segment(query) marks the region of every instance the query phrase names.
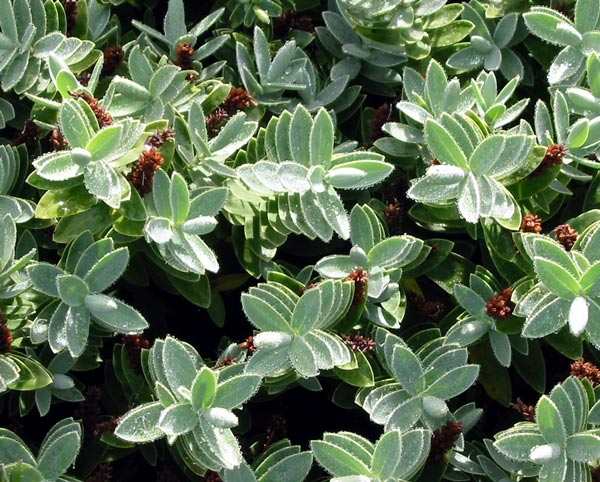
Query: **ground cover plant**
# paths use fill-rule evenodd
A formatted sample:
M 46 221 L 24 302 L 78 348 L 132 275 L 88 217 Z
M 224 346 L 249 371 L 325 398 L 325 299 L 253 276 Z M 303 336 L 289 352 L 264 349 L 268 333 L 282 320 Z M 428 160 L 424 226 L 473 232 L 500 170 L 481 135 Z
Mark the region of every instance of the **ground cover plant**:
M 0 482 L 85 481 L 364 482 L 506 481 L 591 482 L 600 480 L 600 43 L 599 0 L 215 0 L 0 0 Z

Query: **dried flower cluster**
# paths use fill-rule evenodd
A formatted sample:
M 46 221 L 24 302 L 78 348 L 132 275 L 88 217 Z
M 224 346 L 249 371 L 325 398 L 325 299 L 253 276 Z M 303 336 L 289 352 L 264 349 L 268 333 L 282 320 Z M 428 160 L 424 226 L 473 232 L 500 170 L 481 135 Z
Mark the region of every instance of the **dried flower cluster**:
M 74 418 L 80 418 L 83 426 L 85 439 L 89 440 L 93 438 L 97 435 L 96 428 L 99 421 L 98 419 L 101 413 L 101 404 L 100 402 L 102 394 L 101 388 L 98 386 L 90 386 L 86 388 L 84 400 L 79 403 L 78 407 L 74 412 Z
M 66 19 L 67 23 L 66 29 L 67 31 L 67 35 L 72 35 L 74 29 L 77 21 L 77 14 L 78 0 L 62 0 L 62 5 L 65 12 Z
M 354 292 L 352 304 L 352 307 L 356 307 L 363 303 L 367 296 L 368 272 L 362 268 L 357 268 L 345 279 L 354 282 Z
M 357 333 L 353 334 L 355 333 L 347 335 L 342 335 L 346 343 L 350 348 L 350 350 L 364 352 L 362 353 L 373 351 L 375 350 L 376 344 L 374 340 Z
M 506 288 L 501 292 L 491 297 L 486 303 L 487 313 L 490 317 L 498 319 L 505 319 L 511 317 L 515 304 L 510 300 L 513 292 L 512 288 Z
M 563 224 L 556 227 L 554 231 L 557 240 L 566 250 L 570 250 L 578 239 L 579 234 L 573 227 L 568 224 Z
M 455 443 L 462 433 L 462 422 L 457 422 L 449 420 L 439 429 L 434 429 L 431 441 L 431 448 L 429 458 L 434 464 L 442 464 L 444 461 L 444 455 L 453 448 Z
M 387 205 L 384 211 L 384 215 L 391 235 L 399 235 L 404 232 L 403 228 L 404 218 L 404 209 L 403 204 L 398 198 L 394 197 L 393 202 Z
M 535 406 L 524 403 L 521 398 L 517 398 L 517 400 L 515 403 L 511 403 L 511 408 L 512 408 L 522 415 L 524 419 L 531 422 L 535 421 Z
M 273 415 L 270 423 L 266 429 L 266 436 L 265 441 L 263 444 L 263 451 L 267 450 L 273 443 L 279 440 L 286 438 L 287 434 L 287 422 L 285 418 L 279 415 Z
M 82 99 L 89 105 L 93 112 L 97 120 L 100 127 L 102 128 L 112 124 L 113 122 L 112 116 L 110 114 L 106 109 L 99 104 L 99 100 L 84 92 L 68 91 L 73 97 Z
M 392 104 L 385 103 L 380 105 L 377 110 L 370 125 L 370 137 L 372 141 L 374 141 L 384 136 L 385 135 L 382 129 L 385 123 L 392 121 L 397 120 L 397 115 L 394 110 Z
M 305 15 L 299 15 L 294 9 L 289 9 L 283 13 L 283 15 L 275 20 L 273 28 L 275 37 L 280 38 L 286 36 L 293 30 L 299 30 L 309 32 L 311 33 L 315 31 L 315 27 L 311 18 Z
M 174 131 L 171 129 L 166 129 L 162 131 L 158 131 L 154 134 L 148 137 L 145 144 L 148 146 L 152 146 L 158 149 L 163 146 L 163 144 L 169 140 L 174 138 Z
M 125 335 L 121 338 L 125 347 L 130 368 L 136 373 L 140 374 L 142 373 L 141 362 L 141 350 L 150 348 L 150 342 L 141 335 Z
M 211 137 L 217 135 L 220 130 L 230 117 L 237 113 L 257 104 L 248 91 L 242 88 L 233 87 L 230 91 L 226 99 L 212 112 L 206 117 L 206 124 L 208 133 Z
M 539 234 L 543 231 L 542 225 L 541 218 L 534 214 L 526 214 L 523 218 L 520 228 L 520 232 L 529 233 L 534 233 Z
M 64 150 L 68 148 L 68 142 L 64 136 L 59 128 L 56 128 L 51 131 L 50 138 L 50 143 L 52 151 L 59 151 Z
M 253 353 L 257 350 L 254 344 L 254 336 L 250 336 L 246 338 L 246 340 L 238 345 L 240 349 L 245 350 L 249 350 L 247 351 L 251 354 Z
M 164 162 L 164 158 L 157 148 L 153 146 L 147 147 L 143 152 L 127 177 L 127 178 L 142 197 L 152 191 L 154 175 L 156 172 Z
M 419 320 L 428 320 L 438 321 L 443 317 L 446 311 L 446 308 L 444 303 L 438 300 L 428 300 L 423 296 L 410 290 L 408 293 L 408 300 L 413 304 L 416 309 L 416 315 Z
M 106 77 L 113 76 L 116 72 L 118 68 L 121 64 L 124 58 L 124 51 L 120 45 L 115 45 L 107 48 L 104 52 L 104 62 L 102 71 L 102 75 Z
M 86 482 L 108 482 L 112 480 L 112 469 L 111 465 L 107 464 L 100 464 L 94 474 L 86 479 Z
M 26 147 L 29 154 L 31 154 L 35 152 L 38 146 L 39 141 L 38 137 L 42 130 L 35 123 L 32 119 L 27 119 L 24 124 L 23 130 L 18 134 L 14 142 L 14 145 L 19 145 L 24 144 Z
M 13 336 L 10 330 L 7 325 L 5 315 L 0 309 L 0 353 L 7 353 L 11 351 L 11 347 L 13 342 Z
M 594 387 L 600 385 L 600 370 L 597 366 L 590 362 L 585 361 L 582 357 L 580 359 L 574 362 L 570 366 L 571 370 L 570 374 L 580 379 L 587 378 Z
M 560 144 L 552 144 L 547 148 L 546 153 L 540 164 L 529 176 L 534 177 L 540 176 L 544 174 L 550 169 L 556 165 L 559 165 L 563 163 L 563 160 L 567 153 L 567 149 L 564 145 Z

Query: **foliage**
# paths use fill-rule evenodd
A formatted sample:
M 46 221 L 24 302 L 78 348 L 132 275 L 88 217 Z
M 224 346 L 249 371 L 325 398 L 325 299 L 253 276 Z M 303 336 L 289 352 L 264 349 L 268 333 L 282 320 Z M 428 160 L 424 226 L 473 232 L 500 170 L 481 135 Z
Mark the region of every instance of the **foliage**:
M 0 479 L 15 482 L 142 479 L 241 482 L 459 482 L 554 481 L 590 482 L 598 477 L 600 454 L 600 353 L 600 5 L 597 0 L 368 0 L 218 0 L 214 2 L 135 0 L 0 0 L 0 411 L 7 426 L 0 429 Z

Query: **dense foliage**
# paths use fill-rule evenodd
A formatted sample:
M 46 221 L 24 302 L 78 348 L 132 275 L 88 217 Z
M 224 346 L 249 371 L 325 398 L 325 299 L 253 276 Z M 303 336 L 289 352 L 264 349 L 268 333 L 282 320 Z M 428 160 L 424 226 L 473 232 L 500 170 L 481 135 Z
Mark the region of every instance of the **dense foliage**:
M 600 1 L 594 0 L 222 0 L 199 2 L 144 0 L 0 0 L 0 229 L 0 480 L 9 482 L 187 480 L 238 482 L 381 482 L 490 481 L 590 482 L 600 480 L 600 255 Z

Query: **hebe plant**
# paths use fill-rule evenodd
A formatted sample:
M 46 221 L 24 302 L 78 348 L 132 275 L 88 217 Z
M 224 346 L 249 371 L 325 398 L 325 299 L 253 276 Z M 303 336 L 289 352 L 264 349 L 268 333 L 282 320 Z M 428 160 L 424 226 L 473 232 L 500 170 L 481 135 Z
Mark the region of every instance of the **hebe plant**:
M 219 0 L 212 2 L 133 0 L 0 0 L 0 420 L 0 478 L 1 482 L 171 480 L 242 482 L 365 482 L 506 481 L 587 482 L 600 480 L 600 164 L 600 3 L 596 0 L 368 0 Z

